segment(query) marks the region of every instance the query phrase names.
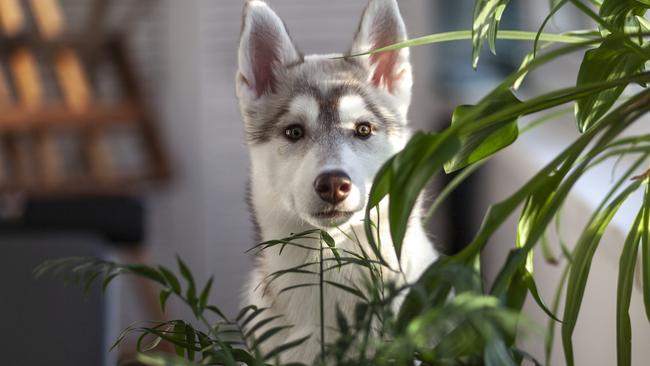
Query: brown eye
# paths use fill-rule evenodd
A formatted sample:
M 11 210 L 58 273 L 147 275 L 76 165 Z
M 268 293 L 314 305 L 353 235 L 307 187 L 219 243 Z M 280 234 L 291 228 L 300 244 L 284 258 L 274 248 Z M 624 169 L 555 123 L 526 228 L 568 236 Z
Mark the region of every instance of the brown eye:
M 366 122 L 359 122 L 355 127 L 355 136 L 362 139 L 366 139 L 370 137 L 372 134 L 372 126 L 370 123 Z
M 291 125 L 286 128 L 284 132 L 285 135 L 289 140 L 294 141 L 300 140 L 304 135 L 304 131 L 302 126 L 298 125 Z

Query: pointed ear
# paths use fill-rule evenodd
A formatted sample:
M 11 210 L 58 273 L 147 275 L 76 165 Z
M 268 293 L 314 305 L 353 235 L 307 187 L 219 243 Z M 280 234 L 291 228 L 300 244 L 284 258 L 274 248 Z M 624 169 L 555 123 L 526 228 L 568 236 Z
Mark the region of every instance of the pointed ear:
M 258 0 L 250 0 L 245 4 L 243 24 L 239 50 L 239 68 L 237 78 L 238 93 L 250 93 L 252 98 L 258 98 L 265 94 L 275 92 L 277 69 L 289 63 L 297 61 L 302 57 L 295 47 L 282 21 L 277 15 L 265 2 Z
M 406 28 L 398 7 L 396 0 L 371 0 L 364 12 L 350 54 L 359 54 L 400 42 L 408 39 Z M 376 87 L 387 89 L 390 93 L 399 96 L 406 93 L 409 97 L 412 84 L 411 66 L 409 59 L 409 50 L 405 48 L 400 50 L 378 53 L 360 57 L 362 61 L 370 70 L 370 79 Z

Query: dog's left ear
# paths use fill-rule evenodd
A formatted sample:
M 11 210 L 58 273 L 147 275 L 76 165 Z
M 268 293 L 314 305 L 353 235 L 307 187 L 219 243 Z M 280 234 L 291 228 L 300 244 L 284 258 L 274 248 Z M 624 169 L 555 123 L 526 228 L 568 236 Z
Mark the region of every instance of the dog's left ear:
M 363 14 L 351 51 L 351 55 L 363 53 L 399 42 L 407 40 L 407 32 L 401 15 L 396 0 L 370 0 Z M 408 47 L 398 50 L 379 53 L 358 57 L 369 69 L 369 78 L 376 87 L 384 88 L 397 97 L 405 97 L 409 100 L 412 83 L 412 74 Z

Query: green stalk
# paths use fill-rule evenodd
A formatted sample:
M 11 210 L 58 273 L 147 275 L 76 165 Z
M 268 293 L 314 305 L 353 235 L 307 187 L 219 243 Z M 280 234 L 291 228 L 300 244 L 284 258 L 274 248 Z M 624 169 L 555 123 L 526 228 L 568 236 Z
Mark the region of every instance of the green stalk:
M 325 364 L 325 331 L 324 308 L 324 292 L 323 257 L 323 244 L 321 239 L 320 243 L 319 258 L 319 286 L 320 318 L 320 335 L 321 339 L 320 343 L 321 349 L 321 361 L 324 366 Z
M 472 39 L 472 30 L 463 30 L 461 31 L 453 31 L 434 34 L 420 37 L 401 42 L 385 47 L 377 49 L 364 53 L 352 55 L 352 57 L 366 55 L 372 53 L 391 51 L 403 48 L 438 43 Z M 535 41 L 538 32 L 521 31 L 515 30 L 500 30 L 498 34 L 498 39 L 505 40 L 528 41 Z M 579 43 L 590 39 L 588 38 L 579 36 L 547 33 L 540 33 L 539 40 L 548 42 L 559 43 Z

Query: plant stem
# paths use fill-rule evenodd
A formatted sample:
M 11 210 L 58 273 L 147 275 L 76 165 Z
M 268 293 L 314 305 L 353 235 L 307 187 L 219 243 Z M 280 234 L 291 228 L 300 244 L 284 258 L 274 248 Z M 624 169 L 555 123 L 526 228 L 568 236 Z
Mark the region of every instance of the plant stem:
M 325 333 L 324 310 L 324 292 L 323 259 L 323 244 L 321 239 L 320 243 L 319 260 L 319 276 L 320 316 L 320 329 L 321 361 L 324 366 L 325 364 Z

